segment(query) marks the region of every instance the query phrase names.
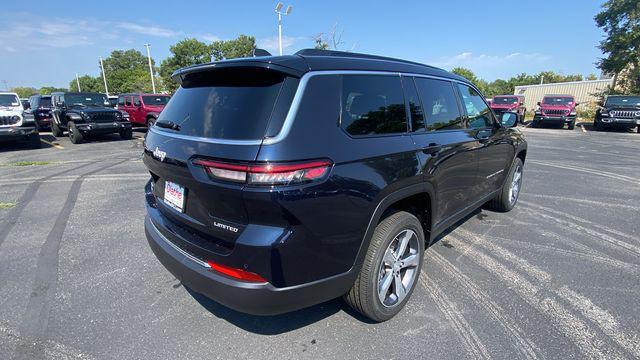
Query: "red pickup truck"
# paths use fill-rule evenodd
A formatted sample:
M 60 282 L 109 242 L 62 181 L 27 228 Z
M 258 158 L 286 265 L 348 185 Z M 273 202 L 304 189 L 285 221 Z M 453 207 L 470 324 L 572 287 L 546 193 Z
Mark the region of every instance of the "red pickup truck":
M 494 96 L 490 104 L 491 108 L 498 117 L 505 112 L 513 112 L 517 113 L 518 117 L 518 122 L 523 124 L 525 117 L 526 113 L 525 100 L 524 96 L 520 95 L 498 95 Z
M 118 95 L 117 109 L 119 110 L 126 111 L 129 115 L 130 122 L 135 124 L 149 126 L 153 124 L 170 99 L 170 95 L 160 94 L 128 93 L 130 94 L 122 94 Z

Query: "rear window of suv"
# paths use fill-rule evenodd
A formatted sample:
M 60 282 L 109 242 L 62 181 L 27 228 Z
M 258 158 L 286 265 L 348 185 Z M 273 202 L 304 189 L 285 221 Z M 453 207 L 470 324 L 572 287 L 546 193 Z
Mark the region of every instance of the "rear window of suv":
M 275 104 L 282 85 L 285 80 L 285 75 L 277 72 L 258 69 L 237 68 L 188 74 L 183 81 L 181 86 L 171 98 L 159 116 L 158 121 L 169 121 L 178 125 L 180 130 L 171 130 L 158 127 L 159 131 L 175 132 L 181 135 L 230 140 L 258 140 L 264 137 Z

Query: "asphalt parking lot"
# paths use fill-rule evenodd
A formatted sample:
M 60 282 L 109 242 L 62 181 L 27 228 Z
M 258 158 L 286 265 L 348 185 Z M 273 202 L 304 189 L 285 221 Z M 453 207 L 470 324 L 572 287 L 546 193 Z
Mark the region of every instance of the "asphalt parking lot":
M 148 177 L 140 159 L 143 133 L 136 132 L 132 141 L 119 140 L 118 136 L 100 138 L 97 142 L 74 145 L 66 138 L 43 137 L 51 144 L 34 151 L 14 145 L 0 150 L 0 286 L 0 359 L 62 358 L 105 359 L 136 358 L 446 358 L 640 358 L 640 163 L 640 133 L 526 129 L 529 146 L 521 201 L 510 214 L 479 210 L 452 229 L 427 251 L 420 284 L 404 311 L 387 323 L 371 324 L 338 299 L 279 317 L 256 317 L 234 312 L 184 288 L 156 259 L 146 243 L 143 228 L 144 210 L 143 187 Z M 41 165 L 15 166 L 17 162 L 33 162 Z

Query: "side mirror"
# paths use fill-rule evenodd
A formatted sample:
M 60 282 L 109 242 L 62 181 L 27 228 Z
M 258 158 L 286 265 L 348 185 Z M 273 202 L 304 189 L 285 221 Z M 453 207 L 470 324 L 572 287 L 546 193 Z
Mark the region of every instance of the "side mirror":
M 501 126 L 505 128 L 517 127 L 517 124 L 518 117 L 517 113 L 511 112 L 503 112 L 501 116 Z

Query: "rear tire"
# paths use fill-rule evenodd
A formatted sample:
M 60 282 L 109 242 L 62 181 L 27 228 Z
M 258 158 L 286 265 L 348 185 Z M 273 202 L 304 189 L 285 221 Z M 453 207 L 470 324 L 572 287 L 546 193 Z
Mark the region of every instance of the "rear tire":
M 344 297 L 345 301 L 354 309 L 372 320 L 379 322 L 385 321 L 391 318 L 401 311 L 409 299 L 417 284 L 422 265 L 425 245 L 424 233 L 420 221 L 413 215 L 407 212 L 402 211 L 391 214 L 377 225 L 368 248 L 361 270 L 352 288 Z
M 40 136 L 39 133 L 35 133 L 30 135 L 29 134 L 28 140 L 30 148 L 34 149 L 38 149 L 41 148 L 42 144 L 41 146 Z
M 68 129 L 70 141 L 74 144 L 79 144 L 83 142 L 84 141 L 84 137 L 83 136 L 77 128 L 75 124 L 76 123 L 70 122 L 68 124 L 69 131 Z
M 517 202 L 522 185 L 523 169 L 523 163 L 520 158 L 516 158 L 510 169 L 507 177 L 498 195 L 489 202 L 489 207 L 496 211 L 503 212 L 507 212 L 513 209 Z
M 51 128 L 53 136 L 58 137 L 62 137 L 63 135 L 63 131 L 59 128 L 58 124 L 54 121 L 52 121 L 51 124 Z

